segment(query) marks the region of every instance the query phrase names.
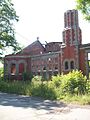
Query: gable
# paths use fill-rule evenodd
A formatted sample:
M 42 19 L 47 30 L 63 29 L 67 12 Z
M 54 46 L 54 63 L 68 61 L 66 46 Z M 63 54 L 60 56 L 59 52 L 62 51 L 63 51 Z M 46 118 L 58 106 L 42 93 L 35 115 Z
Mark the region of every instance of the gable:
M 41 44 L 39 40 L 38 40 L 34 42 L 22 50 L 22 53 L 26 54 L 35 55 L 42 53 L 40 52 L 44 53 L 44 48 L 42 44 Z

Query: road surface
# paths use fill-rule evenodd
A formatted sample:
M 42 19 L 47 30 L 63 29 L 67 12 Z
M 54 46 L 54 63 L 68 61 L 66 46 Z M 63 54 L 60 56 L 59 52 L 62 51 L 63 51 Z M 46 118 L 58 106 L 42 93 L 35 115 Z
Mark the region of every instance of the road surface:
M 67 105 L 61 102 L 57 102 L 48 100 L 44 100 L 39 98 L 33 97 L 23 96 L 10 94 L 4 93 L 0 93 L 0 120 L 90 120 L 90 106 L 81 106 L 71 105 Z

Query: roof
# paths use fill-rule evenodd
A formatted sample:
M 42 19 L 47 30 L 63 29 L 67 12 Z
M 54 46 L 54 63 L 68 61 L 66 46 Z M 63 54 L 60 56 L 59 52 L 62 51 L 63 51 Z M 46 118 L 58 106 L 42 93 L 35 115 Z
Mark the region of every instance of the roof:
M 29 55 L 32 50 L 33 49 L 37 47 L 43 49 L 44 50 L 45 49 L 43 45 L 41 44 L 39 40 L 36 40 L 36 41 L 26 47 L 22 50 L 22 53 L 29 53 Z
M 90 43 L 86 44 L 84 44 L 80 45 L 80 48 L 89 49 L 90 49 Z

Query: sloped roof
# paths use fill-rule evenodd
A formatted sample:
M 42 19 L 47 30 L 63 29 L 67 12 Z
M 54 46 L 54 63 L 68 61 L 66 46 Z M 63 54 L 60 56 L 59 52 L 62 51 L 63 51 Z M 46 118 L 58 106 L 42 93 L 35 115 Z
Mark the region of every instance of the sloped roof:
M 36 47 L 42 48 L 44 50 L 45 49 L 42 44 L 41 44 L 39 40 L 36 40 L 36 41 L 26 47 L 22 50 L 22 53 L 30 53 L 32 50 L 33 49 Z

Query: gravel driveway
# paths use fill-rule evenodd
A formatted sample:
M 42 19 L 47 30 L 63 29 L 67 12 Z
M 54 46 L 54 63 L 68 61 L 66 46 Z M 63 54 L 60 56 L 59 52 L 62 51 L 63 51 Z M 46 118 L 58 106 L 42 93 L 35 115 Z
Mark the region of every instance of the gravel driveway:
M 81 106 L 71 105 L 67 105 L 61 102 L 56 102 L 48 100 L 44 100 L 39 98 L 33 97 L 24 96 L 8 94 L 6 93 L 0 93 L 0 120 L 90 120 L 90 106 Z

